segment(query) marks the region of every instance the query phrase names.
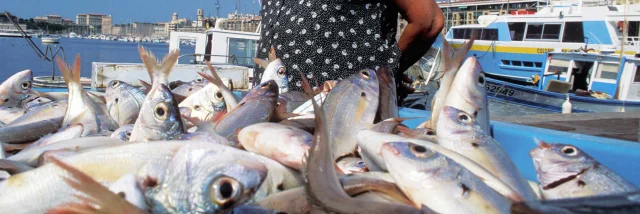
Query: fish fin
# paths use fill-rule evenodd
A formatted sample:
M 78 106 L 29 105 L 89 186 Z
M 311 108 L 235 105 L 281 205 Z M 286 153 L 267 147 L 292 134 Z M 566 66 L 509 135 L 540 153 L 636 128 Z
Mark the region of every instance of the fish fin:
M 211 75 L 206 74 L 204 73 L 198 72 L 199 75 L 206 79 L 210 82 L 217 86 L 218 88 L 222 88 L 223 87 L 228 88 L 222 81 L 222 80 L 219 76 L 215 70 L 215 68 L 211 65 L 209 61 L 205 61 L 209 70 L 211 74 Z
M 159 69 L 161 69 L 160 68 L 157 63 L 157 59 L 151 51 L 146 50 L 143 46 L 139 45 L 138 48 L 141 59 L 143 62 L 151 79 L 151 82 L 153 82 L 155 78 L 154 74 L 154 70 Z
M 146 212 L 133 205 L 120 196 L 112 192 L 107 188 L 99 183 L 89 176 L 77 169 L 55 158 L 51 158 L 51 162 L 69 173 L 71 177 L 63 177 L 64 181 L 70 186 L 87 195 L 74 195 L 82 202 L 73 202 L 60 205 L 47 211 L 47 213 L 107 213 L 111 214 L 122 213 L 146 213 Z
M 180 51 L 179 49 L 177 49 L 170 51 L 169 54 L 164 57 L 161 64 L 161 75 L 162 75 L 168 80 L 169 75 L 172 69 L 175 65 L 178 59 Z
M 71 68 L 69 68 L 67 64 L 58 56 L 56 59 L 59 67 L 63 76 L 63 78 L 67 86 L 72 83 L 79 83 L 80 79 L 80 55 L 78 54 L 75 59 L 73 64 Z
M 269 62 L 265 60 L 257 58 L 253 58 L 253 61 L 260 66 L 260 67 L 265 68 L 268 66 Z
M 273 46 L 271 46 L 268 57 L 269 62 L 275 61 L 277 57 L 276 56 L 275 50 Z
M 87 91 L 88 94 L 93 96 L 97 98 L 104 104 L 108 103 L 106 101 L 106 100 L 104 96 L 93 93 L 94 92 Z
M 151 88 L 152 88 L 152 85 L 149 83 L 145 81 L 139 79 L 139 81 L 145 88 L 145 89 L 144 93 L 147 94 L 149 93 Z
M 20 162 L 8 160 L 9 159 L 0 159 L 0 170 L 5 171 L 12 175 L 28 171 L 35 168 Z

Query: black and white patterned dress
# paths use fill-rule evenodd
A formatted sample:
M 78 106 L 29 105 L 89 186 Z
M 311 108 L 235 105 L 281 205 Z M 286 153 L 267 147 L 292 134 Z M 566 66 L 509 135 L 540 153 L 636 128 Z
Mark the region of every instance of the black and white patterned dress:
M 381 65 L 388 65 L 393 71 L 397 71 L 401 54 L 396 42 L 397 10 L 380 0 L 262 0 L 262 9 L 261 38 L 256 57 L 264 59 L 268 57 L 270 47 L 274 47 L 277 55 L 285 65 L 289 80 L 289 90 L 302 91 L 299 74 L 301 70 L 309 79 L 316 79 L 319 85 L 328 80 L 340 80 L 364 68 L 376 69 Z M 259 83 L 264 69 L 256 66 L 254 77 L 254 83 Z

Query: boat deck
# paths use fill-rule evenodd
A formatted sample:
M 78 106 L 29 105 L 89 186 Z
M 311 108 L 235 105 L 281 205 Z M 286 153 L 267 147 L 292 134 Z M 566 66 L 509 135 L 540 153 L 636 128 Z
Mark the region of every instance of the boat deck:
M 491 117 L 492 120 L 510 123 L 537 127 L 542 128 L 574 133 L 625 140 L 629 141 L 640 142 L 640 113 L 636 112 L 608 112 L 606 113 L 585 113 L 563 114 L 548 114 L 517 116 L 511 116 Z

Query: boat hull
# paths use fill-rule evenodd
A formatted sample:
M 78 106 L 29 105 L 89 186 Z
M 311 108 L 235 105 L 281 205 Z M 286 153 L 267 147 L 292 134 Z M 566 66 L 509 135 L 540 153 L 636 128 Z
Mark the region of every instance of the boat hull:
M 536 88 L 524 86 L 502 81 L 487 79 L 485 87 L 490 98 L 502 100 L 532 107 L 540 108 L 551 111 L 558 112 L 562 112 L 562 105 L 566 99 L 566 95 L 562 94 L 540 90 Z M 640 111 L 640 101 L 626 101 L 607 99 L 599 99 L 588 97 L 570 95 L 570 101 L 572 105 L 572 112 L 576 113 L 583 112 L 631 112 Z

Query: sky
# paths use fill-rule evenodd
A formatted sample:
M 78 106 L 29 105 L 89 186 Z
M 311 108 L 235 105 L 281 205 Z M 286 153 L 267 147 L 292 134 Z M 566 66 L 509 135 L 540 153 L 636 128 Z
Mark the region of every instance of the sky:
M 204 16 L 210 16 L 215 17 L 216 13 L 216 0 L 0 0 L 0 11 L 5 10 L 21 18 L 33 18 L 37 16 L 42 16 L 50 14 L 58 15 L 75 21 L 76 14 L 91 13 L 95 13 L 108 15 L 111 14 L 113 18 L 113 24 L 127 23 L 130 20 L 141 22 L 165 22 L 170 20 L 173 13 L 178 13 L 179 18 L 195 19 L 197 9 L 204 9 Z M 259 8 L 259 0 L 240 0 L 240 6 L 239 13 L 245 13 L 258 14 Z M 235 12 L 236 0 L 218 0 L 220 4 L 220 16 L 225 17 L 230 13 Z

